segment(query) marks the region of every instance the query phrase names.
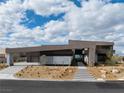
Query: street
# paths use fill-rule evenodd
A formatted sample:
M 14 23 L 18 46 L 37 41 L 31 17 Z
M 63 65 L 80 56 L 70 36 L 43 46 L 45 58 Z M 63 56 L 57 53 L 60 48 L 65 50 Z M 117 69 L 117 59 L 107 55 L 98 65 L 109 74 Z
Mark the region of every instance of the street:
M 0 93 L 124 93 L 124 82 L 105 82 L 107 83 L 103 82 L 71 82 L 67 81 L 63 82 L 57 81 L 34 81 L 18 80 L 0 80 Z

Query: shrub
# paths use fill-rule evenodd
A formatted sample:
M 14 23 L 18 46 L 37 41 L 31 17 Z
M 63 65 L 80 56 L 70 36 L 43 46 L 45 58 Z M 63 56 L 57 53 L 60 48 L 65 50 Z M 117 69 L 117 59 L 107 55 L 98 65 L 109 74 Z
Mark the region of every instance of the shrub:
M 95 63 L 95 66 L 104 66 L 104 63 Z
M 117 65 L 117 62 L 115 61 L 110 60 L 106 60 L 105 65 L 109 66 L 113 66 Z
M 105 61 L 105 65 L 114 66 L 118 64 L 120 59 L 120 57 L 116 55 L 113 55 L 113 51 L 111 50 L 107 52 L 106 55 L 107 60 Z

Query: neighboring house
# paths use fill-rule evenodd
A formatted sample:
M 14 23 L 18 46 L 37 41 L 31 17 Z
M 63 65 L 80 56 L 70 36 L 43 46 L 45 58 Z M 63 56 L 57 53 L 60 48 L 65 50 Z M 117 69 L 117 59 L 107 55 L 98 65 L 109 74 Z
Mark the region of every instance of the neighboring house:
M 0 54 L 0 63 L 6 63 L 6 59 L 5 54 Z
M 0 49 L 0 63 L 6 63 L 5 50 L 6 49 Z
M 13 65 L 13 60 L 15 60 L 14 57 L 15 59 L 14 55 L 18 55 L 25 58 L 25 61 L 30 62 L 40 62 L 41 65 L 72 65 L 74 66 L 86 64 L 87 65 L 94 65 L 95 63 L 102 62 L 102 63 L 105 62 L 106 58 L 106 54 L 110 51 L 112 50 L 113 52 L 113 47 L 114 43 L 113 42 L 109 42 L 93 41 L 87 41 L 73 40 L 69 40 L 69 44 L 63 45 L 46 45 L 34 47 L 30 47 L 16 48 L 7 48 L 6 51 L 6 56 L 8 65 Z

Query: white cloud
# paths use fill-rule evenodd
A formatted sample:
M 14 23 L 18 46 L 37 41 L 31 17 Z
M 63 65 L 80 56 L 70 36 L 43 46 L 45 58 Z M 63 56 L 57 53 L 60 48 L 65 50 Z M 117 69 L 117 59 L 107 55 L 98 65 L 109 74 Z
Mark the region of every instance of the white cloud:
M 114 3 L 116 4 L 108 3 L 107 4 L 102 0 L 91 0 L 88 2 L 82 0 L 82 7 L 78 7 L 73 3 L 67 0 L 25 0 L 23 4 L 20 0 L 11 0 L 6 3 L 0 5 L 0 30 L 1 28 L 0 35 L 0 41 L 1 47 L 13 47 L 26 46 L 30 46 L 38 44 L 42 44 L 42 42 L 48 42 L 53 44 L 56 43 L 64 43 L 68 41 L 68 39 L 92 40 L 114 41 L 116 46 L 115 45 L 115 49 L 121 54 L 124 54 L 124 49 L 123 45 L 124 41 L 124 12 L 124 4 L 120 3 Z M 52 14 L 57 15 L 57 14 L 65 12 L 65 15 L 62 20 L 51 21 L 47 23 L 43 26 L 39 26 L 32 29 L 27 28 L 20 24 L 18 24 L 22 21 L 21 19 L 25 17 L 25 10 L 27 10 L 28 9 L 32 9 L 36 13 L 42 16 L 48 16 Z M 107 2 L 110 0 L 106 0 Z
M 69 10 L 70 6 L 72 6 L 72 2 L 70 2 L 67 0 L 26 0 L 24 3 L 24 5 L 26 9 L 30 9 L 34 10 L 37 14 L 41 15 L 46 16 L 53 14 L 56 15 L 60 13 L 65 12 Z
M 5 47 L 12 47 L 25 46 L 29 46 L 33 44 L 31 41 L 32 40 L 31 36 L 29 36 L 30 31 L 21 25 L 20 26 L 21 19 L 25 17 L 24 13 L 25 9 L 23 7 L 21 0 L 10 0 L 8 1 L 6 2 L 8 3 L 1 3 L 0 8 L 0 45 L 1 45 L 0 47 L 4 48 Z
M 14 1 L 7 1 L 9 2 L 5 4 L 1 4 L 0 7 L 0 25 L 1 33 L 4 33 L 13 32 L 15 25 L 17 25 L 23 16 L 22 11 L 22 5 L 21 7 L 20 2 Z

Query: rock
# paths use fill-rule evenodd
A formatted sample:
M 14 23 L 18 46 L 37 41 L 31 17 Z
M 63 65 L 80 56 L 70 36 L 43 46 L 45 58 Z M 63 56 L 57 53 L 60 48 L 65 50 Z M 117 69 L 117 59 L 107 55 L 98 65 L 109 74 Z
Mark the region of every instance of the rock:
M 100 70 L 100 72 L 105 74 L 107 72 L 104 70 Z
M 102 73 L 101 78 L 106 78 L 106 76 L 107 75 L 103 74 Z
M 74 71 L 70 70 L 67 72 L 71 73 Z
M 113 68 L 112 73 L 119 73 L 119 70 L 118 69 L 114 69 Z

